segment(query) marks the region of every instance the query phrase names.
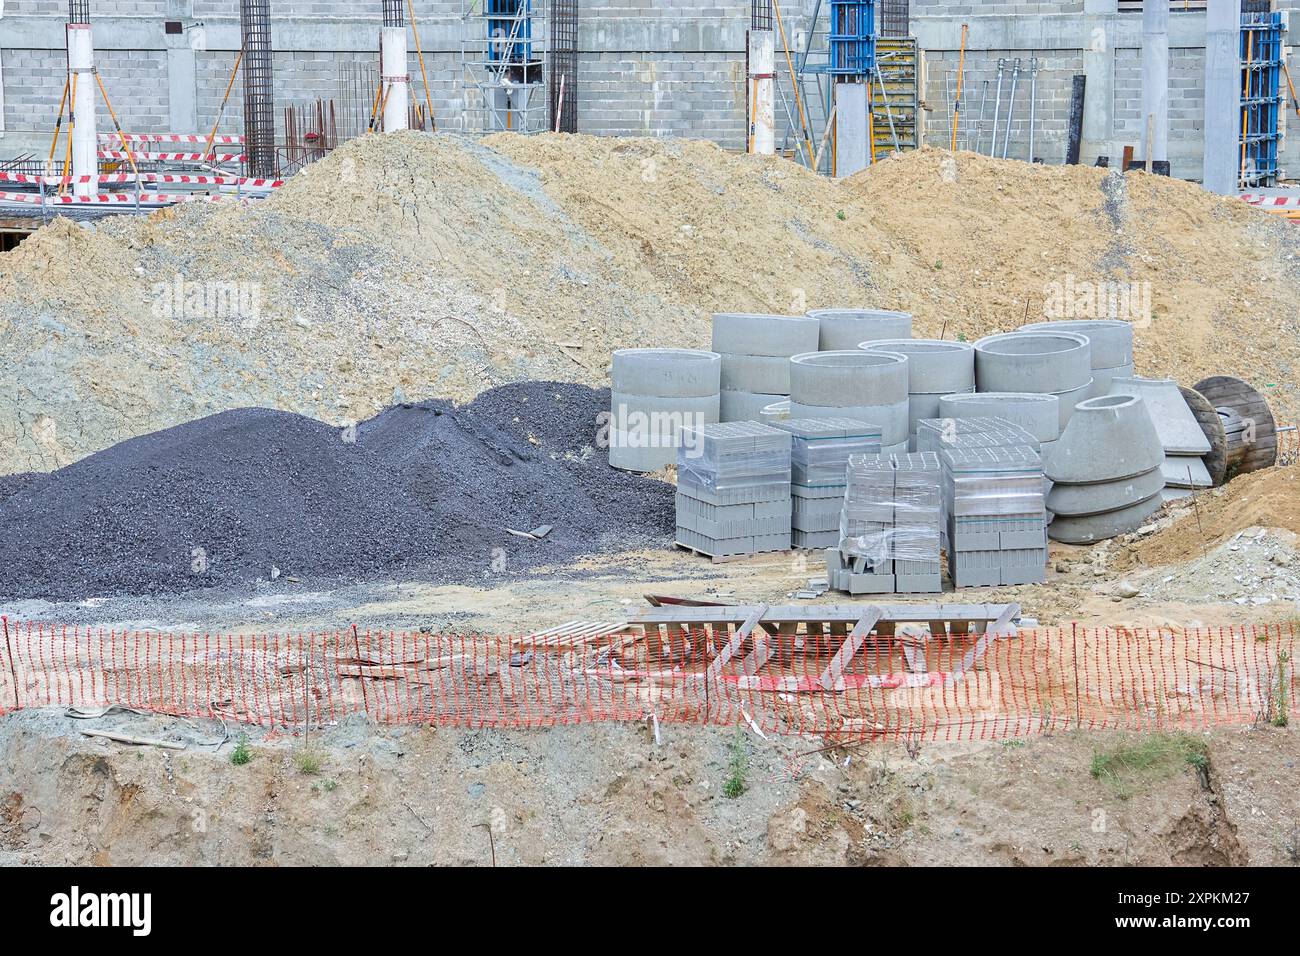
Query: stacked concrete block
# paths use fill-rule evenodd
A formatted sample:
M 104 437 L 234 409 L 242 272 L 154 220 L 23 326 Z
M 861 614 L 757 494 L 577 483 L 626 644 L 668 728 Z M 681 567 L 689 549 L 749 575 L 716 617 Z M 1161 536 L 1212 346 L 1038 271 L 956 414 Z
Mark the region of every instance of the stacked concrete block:
M 675 462 L 682 428 L 718 422 L 719 415 L 720 356 L 713 352 L 681 349 L 628 349 L 613 352 L 611 375 L 611 410 L 609 460 L 611 466 L 629 471 L 650 472 Z
M 1118 378 L 1130 378 L 1134 375 L 1133 325 L 1127 321 L 1102 319 L 1094 320 L 1080 319 L 1076 320 L 1060 320 L 1031 323 L 1021 327 L 1019 331 L 1058 330 L 1085 335 L 1089 340 L 1093 382 L 1092 397 L 1108 394 L 1111 380 Z
M 1025 392 L 1056 395 L 1059 400 L 1060 425 L 1064 430 L 1077 403 L 1090 397 L 1092 386 L 1091 344 L 1086 336 L 1073 332 L 1048 330 L 1044 331 L 1005 333 L 986 337 L 975 343 L 977 390 L 981 392 Z
M 809 316 L 819 321 L 819 342 L 817 349 L 821 351 L 839 351 L 857 349 L 861 343 L 888 340 L 911 339 L 913 316 L 909 313 L 867 309 L 825 309 L 808 312 Z
M 958 449 L 1025 446 L 1039 452 L 1039 442 L 1028 431 L 1005 419 L 990 416 L 955 419 L 926 419 L 918 422 L 917 443 L 919 451 L 938 453 L 954 448 Z
M 721 313 L 712 318 L 713 350 L 721 356 L 720 394 L 720 421 L 759 421 L 766 407 L 790 396 L 790 357 L 816 349 L 819 338 L 819 322 L 811 317 L 759 314 Z
M 1045 460 L 1059 438 L 1061 430 L 1060 399 L 1056 395 L 1019 392 L 977 392 L 973 394 L 952 394 L 943 396 L 940 401 L 938 419 L 996 418 L 1024 429 L 1036 442 Z
M 1135 377 L 1115 378 L 1110 382 L 1109 393 L 1113 395 L 1141 395 L 1158 434 L 1166 457 L 1161 469 L 1166 483 L 1161 497 L 1167 501 L 1191 495 L 1195 490 L 1212 487 L 1213 481 L 1202 457 L 1210 452 L 1211 446 L 1176 382 L 1170 379 Z
M 941 549 L 942 497 L 942 467 L 939 457 L 933 453 L 894 454 L 895 478 L 895 495 L 894 534 L 891 542 L 894 562 L 895 588 L 896 593 L 937 593 L 942 591 Z
M 944 472 L 944 505 L 949 573 L 955 587 L 1016 585 L 1045 582 L 1048 555 L 1042 457 L 1030 445 L 1013 446 L 950 448 L 941 454 Z
M 1046 465 L 1046 476 L 1054 482 L 1046 505 L 1055 516 L 1048 530 L 1053 540 L 1076 544 L 1090 543 L 1134 531 L 1162 505 L 1164 451 L 1154 424 L 1141 397 L 1123 394 L 1095 398 L 1080 403 Z
M 850 457 L 841 521 L 839 547 L 826 550 L 828 579 L 833 587 L 852 594 L 881 593 L 932 593 L 941 590 L 940 554 L 941 468 L 937 455 L 904 453 L 890 456 Z
M 791 434 L 754 421 L 706 425 L 684 430 L 677 460 L 676 543 L 715 558 L 789 549 L 791 545 Z
M 821 550 L 838 546 L 840 521 L 846 486 L 846 469 L 851 456 L 879 456 L 881 435 L 879 427 L 851 419 L 790 419 L 771 423 L 774 427 L 791 433 L 792 545 L 796 548 Z
M 908 441 L 908 358 L 902 354 L 853 349 L 802 354 L 791 358 L 791 416 L 795 418 L 849 418 L 876 425 L 882 432 L 882 453 L 906 452 Z
M 939 417 L 941 401 L 944 395 L 974 393 L 976 388 L 974 347 L 968 343 L 927 339 L 898 339 L 875 342 L 862 342 L 859 347 L 865 350 L 889 352 L 908 356 L 909 446 L 913 451 L 918 449 L 915 443 L 917 424 L 920 420 Z

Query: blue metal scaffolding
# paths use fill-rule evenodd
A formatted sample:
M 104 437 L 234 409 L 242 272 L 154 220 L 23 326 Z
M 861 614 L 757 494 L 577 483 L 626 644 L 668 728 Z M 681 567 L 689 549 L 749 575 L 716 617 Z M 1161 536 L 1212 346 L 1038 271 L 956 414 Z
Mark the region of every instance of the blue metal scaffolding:
M 1280 12 L 1243 14 L 1239 54 L 1242 62 L 1241 107 L 1242 111 L 1240 177 L 1240 184 L 1243 188 L 1275 185 L 1279 177 L 1278 154 L 1283 44 L 1283 18 Z

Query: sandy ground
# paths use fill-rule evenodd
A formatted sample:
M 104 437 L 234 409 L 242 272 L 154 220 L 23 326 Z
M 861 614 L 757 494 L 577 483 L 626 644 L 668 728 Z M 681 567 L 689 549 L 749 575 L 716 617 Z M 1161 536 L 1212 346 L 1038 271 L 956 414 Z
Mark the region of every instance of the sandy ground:
M 252 735 L 248 764 L 231 764 L 232 740 L 215 724 L 127 714 L 79 722 L 52 711 L 29 711 L 0 720 L 0 864 L 483 865 L 567 864 L 1068 865 L 1295 865 L 1300 859 L 1299 745 L 1294 731 L 1270 727 L 1223 728 L 1203 737 L 1209 758 L 1204 774 L 1181 762 L 1149 769 L 1118 785 L 1090 774 L 1093 755 L 1143 738 L 1073 733 L 1020 741 L 904 747 L 876 745 L 816 752 L 821 742 L 667 725 L 658 744 L 644 725 L 610 724 L 532 732 L 419 730 L 369 731 L 359 724 L 339 727 L 310 741 Z M 180 751 L 133 747 L 79 736 L 88 724 L 189 743 Z M 743 755 L 743 794 L 723 794 L 738 752 Z M 302 771 L 304 745 L 320 764 Z

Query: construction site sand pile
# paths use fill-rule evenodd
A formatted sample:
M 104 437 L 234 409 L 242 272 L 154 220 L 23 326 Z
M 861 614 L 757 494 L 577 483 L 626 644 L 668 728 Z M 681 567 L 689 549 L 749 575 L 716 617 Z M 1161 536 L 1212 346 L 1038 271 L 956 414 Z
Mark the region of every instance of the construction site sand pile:
M 0 481 L 0 599 L 79 600 L 107 594 L 151 594 L 248 583 L 284 575 L 323 585 L 394 575 L 467 583 L 530 572 L 605 548 L 633 548 L 664 541 L 674 528 L 672 485 L 612 469 L 593 444 L 608 392 L 570 384 L 530 383 L 494 388 L 463 408 L 440 402 L 394 406 L 349 432 L 294 413 L 252 408 L 233 410 L 124 442 L 49 475 L 13 477 Z M 505 530 L 530 531 L 546 524 L 553 529 L 536 541 Z
M 293 178 L 270 201 L 248 208 L 194 204 L 139 219 L 120 218 L 88 228 L 59 220 L 0 260 L 0 472 L 48 471 L 124 439 L 233 408 L 256 406 L 295 412 L 332 424 L 363 420 L 397 401 L 470 397 L 497 384 L 531 378 L 604 385 L 614 347 L 707 345 L 712 310 L 795 312 L 825 306 L 866 304 L 913 311 L 919 336 L 975 337 L 1041 317 L 1054 289 L 1074 283 L 1147 282 L 1153 320 L 1138 331 L 1138 370 L 1192 382 L 1209 373 L 1239 374 L 1266 389 L 1285 420 L 1296 415 L 1295 368 L 1300 352 L 1300 231 L 1249 207 L 1178 181 L 1081 167 L 1036 166 L 927 149 L 886 161 L 842 183 L 817 177 L 787 160 L 730 154 L 707 142 L 553 135 L 472 139 L 412 132 L 356 139 Z M 220 290 L 234 282 L 236 307 L 221 309 Z

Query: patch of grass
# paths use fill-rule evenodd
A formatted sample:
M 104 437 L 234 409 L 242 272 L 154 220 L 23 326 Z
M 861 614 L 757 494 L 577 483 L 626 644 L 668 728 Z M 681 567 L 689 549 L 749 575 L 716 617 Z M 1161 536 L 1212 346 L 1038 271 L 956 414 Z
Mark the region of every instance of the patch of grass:
M 1019 749 L 1027 746 L 1024 740 L 1012 738 L 1001 741 L 1001 746 L 1006 749 Z
M 730 747 L 730 758 L 728 764 L 728 776 L 723 786 L 723 794 L 730 799 L 736 799 L 747 791 L 746 775 L 749 765 L 749 760 L 744 740 L 743 733 L 738 731 Z
M 847 220 L 847 215 L 843 209 L 837 211 L 836 216 L 838 220 L 843 221 Z
M 1095 753 L 1089 769 L 1093 777 L 1110 785 L 1121 799 L 1127 799 L 1144 786 L 1172 775 L 1185 766 L 1202 772 L 1209 765 L 1208 748 L 1203 739 L 1188 733 L 1169 734 L 1156 734 L 1127 740 L 1108 750 Z
M 314 775 L 320 773 L 324 760 L 324 756 L 320 751 L 305 748 L 296 752 L 293 757 L 293 761 L 299 772 L 308 775 Z
M 238 766 L 242 766 L 248 764 L 251 760 L 253 755 L 248 743 L 247 735 L 241 734 L 235 746 L 230 755 L 230 760 L 233 765 Z
M 328 779 L 322 782 L 323 789 L 327 792 L 333 792 L 338 786 L 338 782 L 332 779 Z

